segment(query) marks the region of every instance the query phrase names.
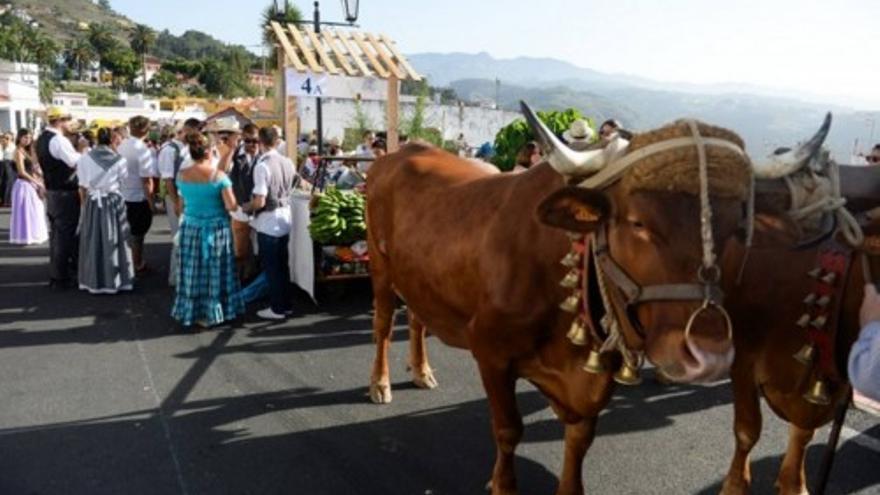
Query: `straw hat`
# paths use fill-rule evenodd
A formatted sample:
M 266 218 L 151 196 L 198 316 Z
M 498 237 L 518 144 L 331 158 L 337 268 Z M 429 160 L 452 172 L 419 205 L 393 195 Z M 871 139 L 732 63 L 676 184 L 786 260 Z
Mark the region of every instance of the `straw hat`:
M 586 121 L 582 119 L 578 119 L 571 122 L 569 129 L 563 132 L 562 136 L 569 146 L 574 148 L 574 145 L 585 145 L 591 143 L 595 137 L 595 133 Z
M 240 133 L 240 125 L 238 121 L 235 117 L 222 117 L 209 122 L 205 130 L 209 132 L 219 133 L 223 132 L 232 133 Z
M 52 106 L 47 109 L 46 117 L 49 122 L 60 120 L 68 120 L 72 119 L 71 114 L 63 108 L 56 106 Z

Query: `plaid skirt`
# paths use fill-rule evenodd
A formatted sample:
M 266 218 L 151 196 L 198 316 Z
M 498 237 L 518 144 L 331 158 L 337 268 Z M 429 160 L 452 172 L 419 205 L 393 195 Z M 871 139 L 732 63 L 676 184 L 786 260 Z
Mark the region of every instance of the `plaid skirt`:
M 229 217 L 224 217 L 204 219 L 184 217 L 178 235 L 176 295 L 171 315 L 185 327 L 197 322 L 213 325 L 234 319 L 245 313 L 245 306 L 240 293 L 240 287 L 234 258 L 233 241 Z

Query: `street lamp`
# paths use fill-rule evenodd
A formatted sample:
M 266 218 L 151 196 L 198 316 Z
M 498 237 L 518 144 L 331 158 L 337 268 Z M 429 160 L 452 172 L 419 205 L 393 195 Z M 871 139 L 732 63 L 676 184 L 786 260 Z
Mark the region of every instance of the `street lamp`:
M 315 33 L 320 33 L 320 28 L 322 25 L 339 26 L 347 26 L 356 27 L 355 22 L 358 18 L 359 6 L 359 0 L 342 0 L 343 8 L 347 23 L 331 22 L 325 22 L 320 20 L 319 1 L 314 1 L 314 9 L 312 21 L 302 21 L 296 22 L 293 24 L 312 24 Z M 324 156 L 322 114 L 322 100 L 320 96 L 316 96 L 316 103 L 315 107 L 316 113 L 316 127 L 318 139 L 318 150 L 319 156 Z M 295 144 L 298 137 L 293 137 L 287 136 L 288 141 L 293 138 Z M 285 0 L 285 7 L 287 4 L 287 0 Z
M 358 18 L 359 4 L 359 0 L 342 0 L 343 8 L 345 13 L 345 17 L 346 21 L 350 24 L 354 24 Z

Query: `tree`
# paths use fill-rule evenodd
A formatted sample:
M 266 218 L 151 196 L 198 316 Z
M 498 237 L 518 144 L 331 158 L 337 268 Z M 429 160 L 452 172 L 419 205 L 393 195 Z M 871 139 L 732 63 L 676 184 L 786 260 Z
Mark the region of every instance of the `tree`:
M 103 10 L 109 12 L 113 12 L 112 8 L 110 4 L 109 0 L 98 0 L 97 5 Z
M 95 59 L 96 53 L 86 37 L 80 37 L 74 41 L 72 45 L 65 54 L 65 62 L 68 66 L 77 70 L 79 80 L 83 80 L 84 67 L 89 66 Z
M 123 47 L 117 47 L 107 54 L 105 58 L 106 67 L 113 73 L 113 85 L 118 88 L 129 86 L 132 82 L 140 69 L 140 60 L 133 50 Z
M 98 57 L 99 65 L 100 80 L 103 82 L 104 69 L 106 68 L 108 55 L 117 47 L 118 43 L 112 34 L 110 27 L 105 24 L 97 23 L 89 25 L 88 36 L 88 40 Z
M 25 63 L 34 63 L 38 65 L 45 71 L 49 71 L 56 66 L 59 50 L 59 45 L 41 31 L 33 27 L 17 17 L 8 12 L 0 16 L 0 58 Z
M 150 80 L 150 86 L 155 90 L 165 90 L 176 87 L 178 84 L 177 78 L 175 74 L 162 67 Z
M 142 68 L 143 72 L 142 87 L 144 93 L 146 93 L 147 82 L 146 67 L 146 60 L 147 52 L 155 45 L 156 39 L 156 35 L 154 31 L 146 25 L 140 24 L 136 24 L 129 38 L 130 45 L 133 51 L 141 56 Z
M 277 6 L 277 2 L 273 2 L 263 10 L 260 27 L 263 37 L 263 42 L 270 50 L 270 58 L 273 65 L 277 64 L 278 56 L 274 31 L 270 28 L 270 22 L 274 20 L 283 24 L 288 23 L 297 23 L 302 21 L 302 14 L 299 9 L 285 0 L 284 6 Z
M 421 140 L 429 142 L 437 146 L 442 145 L 442 135 L 434 129 L 426 126 L 426 115 L 427 98 L 430 90 L 426 84 L 421 87 L 416 100 L 413 112 L 410 118 L 401 123 L 401 131 L 405 134 L 412 140 Z

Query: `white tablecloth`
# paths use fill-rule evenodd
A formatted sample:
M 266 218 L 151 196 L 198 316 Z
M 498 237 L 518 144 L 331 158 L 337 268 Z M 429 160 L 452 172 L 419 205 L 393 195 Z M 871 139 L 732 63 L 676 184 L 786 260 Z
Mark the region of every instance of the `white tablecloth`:
M 292 226 L 289 244 L 289 258 L 290 280 L 310 295 L 314 300 L 315 271 L 314 262 L 313 243 L 308 229 L 310 222 L 310 212 L 309 205 L 311 196 L 308 192 L 296 191 L 292 193 L 290 202 Z

